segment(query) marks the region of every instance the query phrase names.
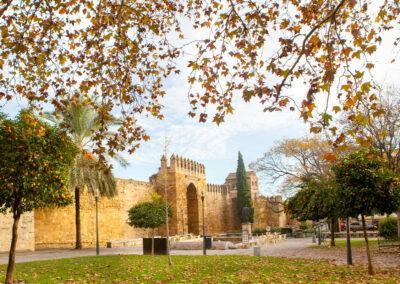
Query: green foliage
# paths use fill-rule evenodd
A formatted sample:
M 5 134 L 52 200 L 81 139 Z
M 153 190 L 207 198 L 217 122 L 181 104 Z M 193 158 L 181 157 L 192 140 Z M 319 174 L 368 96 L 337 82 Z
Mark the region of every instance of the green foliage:
M 337 189 L 335 183 L 331 180 L 320 181 L 310 180 L 303 183 L 302 188 L 292 197 L 287 200 L 286 205 L 287 209 L 292 215 L 292 217 L 302 221 L 311 220 L 316 221 L 327 218 L 335 218 L 339 216 L 341 211 L 337 193 Z
M 280 228 L 280 233 L 282 234 L 291 235 L 293 233 L 293 229 L 290 227 L 284 227 Z
M 74 166 L 71 171 L 70 184 L 72 190 L 77 187 L 83 190 L 85 187 L 93 196 L 97 190 L 101 196 L 112 197 L 116 195 L 117 191 L 115 179 L 109 166 L 109 158 L 104 152 L 102 156 L 106 160 L 99 160 L 99 156 L 94 154 L 94 147 L 99 147 L 94 142 L 96 133 L 99 132 L 101 127 L 105 125 L 107 128 L 120 125 L 120 121 L 112 116 L 102 121 L 99 113 L 87 102 L 79 99 L 66 106 L 63 112 L 59 113 L 47 113 L 45 118 L 54 123 L 66 128 L 68 134 L 74 142 L 79 151 L 75 161 Z M 127 162 L 115 152 L 112 157 L 119 162 L 122 166 L 126 166 Z M 108 131 L 107 136 L 113 136 L 114 132 Z
M 265 234 L 267 230 L 264 228 L 255 228 L 252 230 L 252 234 L 258 235 L 263 234 Z
M 70 168 L 73 162 L 77 151 L 70 139 L 56 128 L 42 122 L 34 116 L 28 111 L 21 111 L 18 117 L 14 119 L 5 118 L 0 125 L 0 152 L 2 156 L 0 160 L 0 212 L 11 211 L 15 216 L 19 216 L 23 213 L 38 208 L 56 206 L 63 206 L 69 204 L 71 200 L 68 190 Z
M 300 229 L 304 231 L 308 229 L 309 228 L 306 222 L 307 221 L 302 221 L 299 227 Z
M 400 190 L 398 180 L 393 173 L 386 168 L 383 160 L 377 156 L 374 151 L 361 150 L 344 157 L 338 164 L 333 167 L 337 182 L 339 186 L 338 194 L 342 207 L 342 212 L 343 216 L 371 215 L 374 213 L 391 213 L 398 209 L 400 201 Z
M 392 216 L 387 216 L 389 217 L 384 218 L 379 221 L 378 232 L 379 230 L 379 235 L 387 239 L 392 239 L 397 237 L 397 218 Z
M 249 220 L 250 223 L 253 223 L 254 217 L 254 209 L 252 205 L 250 187 L 247 180 L 247 175 L 242 155 L 239 151 L 238 158 L 238 162 L 236 174 L 237 201 L 238 205 L 238 209 L 239 217 L 242 222 L 245 221 L 242 217 L 242 211 L 244 207 L 248 207 L 250 209 Z
M 165 212 L 165 202 L 158 200 L 153 200 L 155 201 L 143 202 L 138 204 L 131 208 L 128 212 L 128 224 L 135 227 L 142 228 L 151 228 L 153 229 L 165 224 L 166 219 Z M 168 206 L 168 216 L 171 217 L 173 213 L 172 208 L 169 204 Z
M 273 233 L 281 233 L 281 228 L 277 227 L 271 227 L 270 232 Z

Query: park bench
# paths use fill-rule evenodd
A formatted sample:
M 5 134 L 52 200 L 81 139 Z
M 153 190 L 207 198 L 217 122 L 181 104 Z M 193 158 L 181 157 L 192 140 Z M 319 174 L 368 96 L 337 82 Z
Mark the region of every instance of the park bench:
M 383 251 L 385 249 L 399 249 L 400 251 L 400 239 L 387 239 L 380 237 L 378 237 L 378 249 L 379 251 Z

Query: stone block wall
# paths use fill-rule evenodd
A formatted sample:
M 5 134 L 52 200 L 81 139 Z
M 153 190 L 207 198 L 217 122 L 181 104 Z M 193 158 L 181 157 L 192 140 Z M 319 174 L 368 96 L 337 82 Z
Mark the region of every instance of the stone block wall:
M 282 227 L 287 225 L 286 216 L 282 202 L 282 198 L 279 196 L 273 197 L 269 197 L 259 196 L 254 200 L 255 216 L 254 221 L 253 228 L 259 228 L 264 229 L 268 226 L 273 227 Z
M 229 197 L 228 192 L 224 186 L 220 185 L 208 184 L 206 193 L 205 198 L 206 206 L 207 208 L 205 217 L 206 221 L 206 232 L 215 234 L 220 233 L 226 232 L 228 228 L 228 224 L 226 222 L 229 218 L 227 210 L 228 199 Z
M 166 186 L 168 198 L 168 201 L 172 207 L 173 211 L 173 215 L 170 219 L 169 225 L 170 235 L 177 235 L 191 233 L 195 235 L 201 234 L 201 193 L 206 193 L 206 187 L 205 166 L 192 160 L 178 156 L 172 155 L 169 161 L 163 156 L 161 160 L 161 166 L 158 173 L 154 175 L 151 179 L 155 185 L 158 194 L 163 197 L 165 196 L 164 186 Z M 165 234 L 165 225 L 159 229 L 160 234 Z M 188 199 L 188 192 L 194 194 Z
M 154 190 L 150 183 L 131 180 L 117 180 L 118 195 L 111 199 L 103 197 L 99 198 L 99 233 L 100 245 L 104 247 L 107 241 L 122 240 L 137 238 L 150 235 L 149 231 L 130 227 L 127 223 L 128 211 L 132 206 L 141 201 L 149 200 L 151 194 Z M 73 248 L 75 243 L 75 208 L 73 204 L 63 208 L 35 210 L 35 238 L 36 248 Z M 82 242 L 84 247 L 93 247 L 95 244 L 95 201 L 93 196 L 83 194 L 81 197 L 81 226 Z
M 31 251 L 35 250 L 34 225 L 34 212 L 27 212 L 21 216 L 18 229 L 18 233 L 17 250 L 27 250 Z M 10 247 L 13 219 L 11 214 L 0 214 L 0 252 L 8 252 Z
M 138 202 L 149 200 L 154 191 L 164 197 L 164 186 L 167 190 L 169 202 L 172 206 L 174 213 L 169 223 L 170 227 L 170 235 L 178 235 L 190 233 L 195 235 L 202 234 L 202 212 L 201 193 L 205 195 L 205 206 L 206 233 L 213 235 L 229 232 L 240 232 L 241 226 L 237 204 L 236 175 L 232 173 L 228 174 L 224 184 L 220 185 L 207 184 L 205 166 L 193 160 L 173 155 L 169 159 L 162 157 L 160 170 L 150 178 L 150 182 L 117 179 L 118 195 L 112 199 L 100 198 L 99 203 L 99 228 L 100 244 L 103 248 L 108 241 L 121 241 L 150 236 L 152 231 L 129 227 L 127 223 L 128 210 Z M 73 248 L 75 243 L 75 206 L 73 204 L 63 208 L 37 210 L 33 213 L 25 214 L 20 222 L 20 236 L 18 243 L 18 250 L 31 250 L 45 248 Z M 253 228 L 264 228 L 268 226 L 283 226 L 287 223 L 285 214 L 282 210 L 279 197 L 267 198 L 259 195 L 258 178 L 254 172 L 248 172 L 248 180 L 255 209 L 255 220 Z M 95 247 L 95 202 L 94 197 L 83 193 L 81 197 L 81 229 L 83 247 Z M 8 251 L 12 225 L 12 220 L 11 216 L 0 215 L 0 251 Z M 158 230 L 158 235 L 165 235 L 165 225 Z

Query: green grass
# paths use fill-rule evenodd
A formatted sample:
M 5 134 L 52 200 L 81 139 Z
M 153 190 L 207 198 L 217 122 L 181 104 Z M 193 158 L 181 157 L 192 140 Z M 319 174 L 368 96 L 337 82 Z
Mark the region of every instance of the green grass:
M 336 246 L 335 247 L 331 247 L 330 244 L 330 239 L 326 239 L 324 244 L 320 246 L 319 246 L 316 244 L 314 244 L 310 246 L 311 248 L 328 249 L 333 249 L 338 248 L 336 249 L 345 248 L 346 246 L 346 240 L 344 239 L 336 239 L 335 242 Z M 353 239 L 352 238 L 351 243 L 352 248 L 356 248 L 365 247 L 365 240 L 363 239 Z M 368 240 L 371 247 L 374 247 L 378 245 L 378 241 L 375 239 Z
M 373 277 L 367 276 L 365 267 L 356 266 L 349 268 L 345 266 L 337 266 L 325 261 L 312 260 L 289 259 L 270 257 L 233 256 L 173 256 L 173 266 L 168 266 L 166 256 L 156 256 L 120 255 L 114 256 L 86 257 L 25 263 L 17 264 L 15 279 L 23 280 L 27 283 L 373 283 L 396 283 L 400 277 L 400 269 L 381 270 Z M 0 268 L 0 282 L 3 278 L 6 268 L 3 264 Z

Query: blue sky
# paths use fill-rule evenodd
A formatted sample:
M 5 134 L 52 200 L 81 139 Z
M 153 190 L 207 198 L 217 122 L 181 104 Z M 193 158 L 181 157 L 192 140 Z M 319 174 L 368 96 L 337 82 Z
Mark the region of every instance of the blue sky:
M 307 134 L 307 126 L 298 117 L 298 113 L 283 112 L 279 113 L 263 113 L 261 104 L 256 101 L 249 103 L 245 103 L 240 100 L 235 101 L 236 108 L 234 115 L 228 116 L 225 123 L 218 126 L 213 123 L 198 123 L 196 119 L 191 118 L 186 114 L 191 110 L 186 96 L 188 88 L 183 75 L 170 79 L 166 82 L 167 96 L 163 101 L 165 118 L 163 121 L 148 118 L 141 121 L 150 135 L 151 140 L 142 144 L 139 150 L 129 158 L 130 166 L 124 169 L 115 164 L 115 175 L 119 177 L 146 180 L 159 168 L 159 160 L 163 151 L 164 137 L 168 137 L 170 141 L 168 152 L 184 156 L 205 164 L 207 182 L 220 184 L 224 182 L 225 178 L 228 173 L 236 170 L 237 157 L 238 151 L 241 151 L 247 164 L 261 156 L 278 139 L 303 136 Z M 271 191 L 264 187 L 264 192 Z

